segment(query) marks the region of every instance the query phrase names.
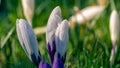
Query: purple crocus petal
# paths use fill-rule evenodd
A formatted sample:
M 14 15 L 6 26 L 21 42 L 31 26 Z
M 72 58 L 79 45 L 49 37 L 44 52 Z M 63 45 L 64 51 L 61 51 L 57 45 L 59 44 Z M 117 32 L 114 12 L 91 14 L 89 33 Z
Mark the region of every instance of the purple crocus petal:
M 37 58 L 34 53 L 32 55 L 31 53 L 31 58 L 34 63 L 38 66 L 40 61 L 41 61 L 41 58 L 38 56 Z
M 39 63 L 39 67 L 37 68 L 51 68 L 51 66 L 46 62 L 42 61 Z
M 66 51 L 65 53 L 61 58 L 60 53 L 59 54 L 58 52 L 56 57 L 60 58 L 63 62 L 64 63 L 65 63 L 66 55 Z
M 110 62 L 113 62 L 115 59 L 117 51 L 117 45 L 112 45 L 111 55 L 110 58 Z
M 60 60 L 57 56 L 55 59 L 54 57 L 53 68 L 64 68 L 64 64 L 61 59 Z
M 54 56 L 54 55 L 56 51 L 56 47 L 55 40 L 53 40 L 52 43 L 52 47 L 51 49 L 49 42 L 47 45 L 48 51 L 52 62 L 53 64 Z

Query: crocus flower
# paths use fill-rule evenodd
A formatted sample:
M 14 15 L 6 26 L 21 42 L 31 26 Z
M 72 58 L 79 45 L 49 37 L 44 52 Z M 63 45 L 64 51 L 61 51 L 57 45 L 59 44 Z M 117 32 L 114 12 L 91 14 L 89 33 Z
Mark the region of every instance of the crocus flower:
M 117 44 L 119 36 L 119 18 L 118 14 L 116 10 L 113 10 L 110 17 L 110 32 L 112 44 L 112 48 L 111 52 L 110 61 L 114 61 L 117 50 Z
M 39 68 L 51 68 L 51 67 L 47 62 L 41 61 L 39 64 Z
M 52 68 L 64 68 L 64 64 L 62 60 L 57 57 L 54 59 L 54 60 Z
M 68 36 L 68 21 L 67 20 L 63 20 L 62 22 L 61 14 L 61 10 L 59 6 L 55 7 L 57 8 L 54 8 L 49 18 L 47 25 L 46 39 L 47 41 L 47 49 L 50 55 L 50 57 L 53 64 L 53 62 L 55 57 L 60 57 L 58 58 L 61 59 L 62 62 L 64 62 L 67 48 Z M 55 55 L 56 53 L 56 56 Z
M 59 58 L 62 58 L 60 59 L 64 62 L 65 61 L 67 48 L 68 40 L 69 36 L 68 38 L 68 21 L 67 20 L 63 20 L 58 26 L 56 30 L 55 36 L 56 46 L 56 52 Z
M 28 22 L 23 19 L 17 19 L 16 24 L 18 38 L 22 47 L 31 61 L 37 65 L 38 65 L 41 59 L 40 54 L 38 47 L 38 43 L 35 36 L 34 31 L 33 31 L 31 26 L 27 23 Z
M 103 11 L 104 7 L 102 6 L 90 6 L 86 8 L 85 8 L 78 12 L 74 15 L 72 16 L 70 20 L 72 20 L 70 21 L 75 23 L 76 22 L 79 24 L 83 24 L 85 22 L 95 18 L 97 16 Z
M 35 63 L 38 67 L 39 68 L 51 68 L 51 67 L 47 62 L 41 61 L 41 58 L 40 53 L 38 47 L 38 42 L 37 41 L 34 33 L 31 26 L 27 23 L 28 22 L 23 19 L 17 19 L 16 23 L 17 22 L 16 24 L 18 37 L 19 40 L 21 45 L 22 45 L 22 47 L 31 61 Z
M 22 0 L 22 4 L 24 15 L 30 25 L 32 25 L 32 19 L 34 12 L 34 0 Z
M 60 23 L 62 21 L 61 16 L 61 11 L 60 7 L 55 7 L 57 8 L 54 8 L 49 18 L 47 25 L 46 37 L 47 45 L 47 49 L 50 55 L 51 60 L 53 63 L 54 57 L 54 56 L 56 49 L 55 37 L 55 33 L 59 22 Z

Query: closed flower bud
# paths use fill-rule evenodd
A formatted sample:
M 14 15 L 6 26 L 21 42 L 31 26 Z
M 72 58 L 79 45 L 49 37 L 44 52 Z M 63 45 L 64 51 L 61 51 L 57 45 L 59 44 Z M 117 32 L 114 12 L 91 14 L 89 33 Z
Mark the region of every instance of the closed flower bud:
M 47 45 L 47 49 L 50 55 L 51 60 L 53 63 L 54 57 L 54 56 L 56 49 L 55 37 L 55 33 L 58 25 L 58 23 L 62 21 L 61 16 L 61 10 L 59 6 L 57 6 L 57 7 L 53 9 L 52 13 L 50 15 L 47 25 L 46 37 Z
M 41 59 L 40 58 L 40 53 L 38 47 L 38 43 L 32 28 L 28 23 L 26 23 L 28 22 L 23 19 L 17 19 L 16 24 L 18 38 L 22 47 L 31 61 L 38 65 Z
M 72 23 L 73 22 L 77 22 L 79 24 L 83 24 L 83 23 L 88 21 L 96 17 L 97 16 L 103 11 L 104 7 L 102 6 L 91 6 L 89 7 L 88 7 L 78 12 L 73 16 L 71 18 Z
M 67 20 L 63 20 L 58 26 L 56 30 L 55 36 L 56 46 L 56 53 L 60 56 L 57 56 L 63 60 L 63 62 L 64 62 L 66 55 L 67 48 L 68 42 L 68 37 L 69 39 L 68 34 L 68 21 Z
M 52 63 L 53 63 L 54 59 L 54 57 L 58 56 L 56 57 L 59 57 L 62 61 L 63 59 L 63 63 L 64 62 L 66 54 L 67 47 L 68 37 L 68 22 L 69 21 L 65 20 L 62 21 L 61 15 L 61 11 L 60 7 L 56 7 L 55 10 L 54 8 L 49 18 L 47 26 L 46 38 L 47 42 L 47 49 L 50 55 Z M 55 56 L 56 53 L 58 55 Z
M 22 5 L 25 18 L 26 18 L 30 25 L 32 25 L 32 20 L 34 12 L 34 0 L 22 0 Z
M 118 14 L 116 10 L 113 10 L 110 17 L 110 32 L 112 44 L 111 56 L 110 57 L 110 62 L 113 63 L 117 52 L 117 44 L 119 36 L 119 18 Z
M 113 10 L 110 17 L 110 32 L 112 44 L 115 45 L 117 43 L 119 36 L 118 38 L 119 34 L 119 19 L 118 14 L 116 10 Z

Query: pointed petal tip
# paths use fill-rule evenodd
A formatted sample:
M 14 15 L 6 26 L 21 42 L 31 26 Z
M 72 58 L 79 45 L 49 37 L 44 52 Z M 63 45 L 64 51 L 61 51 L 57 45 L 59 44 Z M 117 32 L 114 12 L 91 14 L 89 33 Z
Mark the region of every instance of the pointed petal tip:
M 68 24 L 68 20 L 66 19 L 64 19 L 63 22 L 67 22 Z
M 62 24 L 64 24 L 63 27 L 64 25 L 66 29 L 67 28 L 69 27 L 68 23 L 69 24 L 68 20 L 66 19 L 62 21 Z
M 61 8 L 58 6 L 54 8 L 52 12 L 56 15 L 57 15 L 61 16 Z
M 117 10 L 115 9 L 113 10 L 111 11 L 113 12 L 117 12 Z
M 17 24 L 21 23 L 24 19 L 17 19 L 16 22 Z
M 26 24 L 27 26 L 28 22 L 24 19 L 17 19 L 16 22 L 16 24 L 22 25 L 20 24 Z
M 54 9 L 58 9 L 61 10 L 60 6 L 58 6 Z
M 19 24 L 19 19 L 17 19 L 16 22 L 16 24 Z

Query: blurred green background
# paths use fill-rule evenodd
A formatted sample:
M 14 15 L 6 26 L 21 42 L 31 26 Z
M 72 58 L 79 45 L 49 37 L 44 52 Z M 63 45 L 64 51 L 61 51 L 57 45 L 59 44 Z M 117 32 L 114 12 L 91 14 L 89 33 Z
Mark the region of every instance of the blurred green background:
M 74 27 L 69 29 L 69 38 L 68 47 L 65 65 L 65 68 L 109 68 L 109 59 L 112 45 L 111 43 L 109 27 L 109 20 L 111 12 L 111 6 L 109 2 L 109 0 L 107 0 L 108 5 L 107 6 L 100 16 L 99 19 L 95 20 L 96 23 L 91 30 L 85 25 L 83 25 L 75 24 Z M 99 5 L 99 1 L 97 0 L 35 0 L 35 7 L 33 19 L 33 28 L 39 27 L 46 26 L 49 16 L 51 12 L 56 6 L 60 6 L 62 11 L 62 15 L 63 19 L 67 19 L 69 20 L 71 16 L 75 14 L 73 7 L 76 6 L 81 9 L 82 9 L 88 6 L 95 5 Z M 36 67 L 29 59 L 22 48 L 18 40 L 18 38 L 16 32 L 16 28 L 12 33 L 12 34 L 9 38 L 5 44 L 1 49 L 0 47 L 0 68 L 36 68 Z M 4 42 L 3 41 L 12 28 L 16 26 L 16 19 L 23 18 L 25 19 L 23 12 L 21 0 L 1 0 L 0 9 L 0 44 Z M 51 63 L 50 60 L 48 53 L 46 49 L 46 39 L 45 34 L 46 33 L 37 35 L 37 39 L 39 43 L 39 49 L 41 53 L 42 59 L 46 61 L 47 62 Z M 119 46 L 118 48 L 118 52 L 117 54 L 114 66 L 115 68 L 119 68 L 120 66 L 120 48 Z M 115 4 L 118 11 L 120 17 L 120 0 L 114 0 Z M 120 45 L 120 43 L 118 43 L 118 46 Z M 101 0 L 103 1 L 105 0 Z

